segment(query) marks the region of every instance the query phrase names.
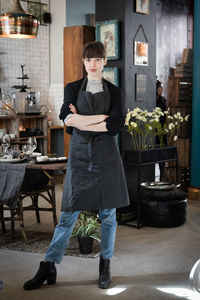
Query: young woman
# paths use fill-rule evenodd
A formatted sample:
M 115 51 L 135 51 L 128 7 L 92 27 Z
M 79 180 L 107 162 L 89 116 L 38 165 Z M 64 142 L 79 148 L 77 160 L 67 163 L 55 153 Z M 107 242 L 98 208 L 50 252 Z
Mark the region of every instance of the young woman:
M 163 95 L 163 89 L 162 82 L 158 80 L 156 82 L 156 106 L 161 108 L 161 109 L 163 112 L 167 110 L 167 101 L 165 97 Z M 160 164 L 159 162 L 160 176 L 160 180 L 162 180 L 164 175 L 164 169 L 165 163 L 161 162 Z M 166 122 L 166 115 L 160 117 L 160 122 L 162 126 L 163 127 Z M 168 136 L 164 135 L 163 140 L 164 145 L 167 145 L 167 137 Z M 160 140 L 158 136 L 156 136 L 156 144 L 160 145 Z
M 24 284 L 24 289 L 29 290 L 41 287 L 46 279 L 48 284 L 56 284 L 56 272 L 55 263 L 60 263 L 67 247 L 74 226 L 78 217 L 80 211 L 87 210 L 99 210 L 99 215 L 101 222 L 101 252 L 99 268 L 99 275 L 98 286 L 101 288 L 109 288 L 111 282 L 110 267 L 110 258 L 113 256 L 116 230 L 116 208 L 129 205 L 129 200 L 124 172 L 119 151 L 114 137 L 124 125 L 125 116 L 124 118 L 123 104 L 120 90 L 102 77 L 103 68 L 107 61 L 105 49 L 101 42 L 93 42 L 86 45 L 83 50 L 82 58 L 87 74 L 86 78 L 67 84 L 64 91 L 64 102 L 60 114 L 60 118 L 64 121 L 67 126 L 67 132 L 71 135 L 66 177 L 65 179 L 60 218 L 59 223 L 56 227 L 52 241 L 45 257 L 44 261 L 40 263 L 40 267 L 34 278 Z

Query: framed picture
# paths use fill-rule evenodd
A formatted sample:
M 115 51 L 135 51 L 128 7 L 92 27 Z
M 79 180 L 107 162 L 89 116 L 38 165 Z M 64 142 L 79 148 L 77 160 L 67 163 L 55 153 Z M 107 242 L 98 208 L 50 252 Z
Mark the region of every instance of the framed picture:
M 96 24 L 96 39 L 97 41 L 101 41 L 104 45 L 105 47 L 108 60 L 112 60 L 119 59 L 119 54 L 120 56 L 119 49 L 119 21 L 117 20 L 112 20 L 108 21 L 98 22 Z
M 35 0 L 31 2 L 27 2 L 27 9 L 28 13 L 32 14 L 33 15 L 38 18 L 39 22 L 40 20 L 40 25 L 44 25 L 43 15 L 48 11 L 48 5 L 44 3 L 41 3 L 40 0 Z
M 135 90 L 136 98 L 135 96 L 136 101 L 140 102 L 144 102 L 146 99 L 147 82 L 147 75 L 145 74 L 136 74 L 135 77 Z
M 148 43 L 144 42 L 135 41 L 134 44 L 134 65 L 147 66 L 148 66 Z
M 119 69 L 116 67 L 106 67 L 105 69 L 104 67 L 103 74 L 104 79 L 105 79 L 109 81 L 115 85 L 119 87 Z
M 138 13 L 145 14 L 149 14 L 149 0 L 136 0 L 136 12 Z

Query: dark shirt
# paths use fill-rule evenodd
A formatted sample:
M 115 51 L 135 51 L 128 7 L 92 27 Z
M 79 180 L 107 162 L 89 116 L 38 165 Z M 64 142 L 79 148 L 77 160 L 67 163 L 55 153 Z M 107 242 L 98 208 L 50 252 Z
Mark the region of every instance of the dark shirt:
M 163 96 L 161 96 L 157 95 L 156 100 L 156 106 L 161 108 L 162 112 L 166 111 L 167 109 L 167 105 L 166 101 L 167 102 L 165 97 Z M 166 122 L 166 115 L 160 117 L 160 122 L 162 126 L 163 127 Z M 165 134 L 163 138 L 164 145 L 167 145 L 167 137 Z M 158 136 L 156 136 L 156 144 L 160 144 L 160 140 Z
M 124 105 L 123 103 L 120 89 L 108 81 L 104 79 L 103 78 L 103 83 L 105 83 L 107 87 L 110 94 L 110 99 L 111 103 L 110 108 L 109 117 L 105 119 L 106 125 L 107 131 L 108 129 L 108 134 L 113 136 L 117 134 L 124 125 L 125 120 L 125 116 Z M 76 102 L 79 89 L 84 78 L 80 79 L 82 80 L 75 81 L 70 83 L 65 86 L 64 91 L 64 102 L 61 108 L 59 118 L 63 120 L 64 121 L 68 114 L 72 113 L 71 112 L 69 108 L 70 103 L 72 103 L 76 108 Z M 65 129 L 67 133 L 71 134 L 74 128 L 69 126 Z
M 166 98 L 162 96 L 157 95 L 156 102 L 156 106 L 161 108 L 162 112 L 166 111 L 167 109 L 167 107 Z M 162 127 L 166 122 L 166 114 L 165 116 L 161 116 L 160 119 L 160 123 L 161 121 Z

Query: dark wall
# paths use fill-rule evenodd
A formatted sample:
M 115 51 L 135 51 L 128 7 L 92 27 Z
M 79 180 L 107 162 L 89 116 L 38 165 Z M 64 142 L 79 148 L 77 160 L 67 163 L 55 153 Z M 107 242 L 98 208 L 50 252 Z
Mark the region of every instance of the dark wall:
M 125 109 L 132 109 L 137 106 L 144 108 L 152 109 L 155 105 L 156 100 L 155 97 L 156 92 L 155 88 L 156 76 L 156 31 L 155 8 L 155 0 L 150 0 L 150 11 L 149 15 L 140 14 L 135 12 L 135 1 L 131 0 L 96 0 L 96 21 L 105 21 L 114 19 L 118 19 L 121 24 L 120 32 L 121 46 L 120 50 L 121 52 L 120 60 L 109 61 L 107 66 L 112 66 L 119 67 L 120 75 L 120 84 L 125 100 Z M 138 28 L 140 24 L 142 25 L 149 44 L 149 66 L 135 66 L 133 60 L 133 40 Z M 135 74 L 147 74 L 147 81 L 146 100 L 143 102 L 135 102 Z M 126 148 L 132 147 L 130 136 L 124 131 L 121 136 L 121 145 L 122 157 Z M 145 41 L 144 34 L 140 31 L 136 38 L 137 41 Z
M 155 105 L 156 101 L 156 92 L 155 88 L 156 78 L 156 32 L 155 9 L 155 0 L 150 0 L 150 11 L 149 15 L 140 14 L 135 12 L 135 5 L 134 7 L 135 0 L 120 0 L 116 1 L 110 0 L 96 0 L 96 21 L 105 21 L 113 19 L 118 19 L 121 24 L 121 30 L 120 34 L 121 42 L 121 55 L 120 60 L 112 61 L 108 61 L 108 66 L 114 66 L 119 67 L 121 76 L 120 80 L 121 86 L 125 101 L 125 110 L 132 109 L 137 106 L 144 108 L 152 109 Z M 149 44 L 149 66 L 135 66 L 133 58 L 134 48 L 133 46 L 134 38 L 140 24 L 142 25 Z M 136 199 L 138 179 L 138 169 L 130 167 L 125 164 L 125 172 L 127 179 L 128 187 L 131 203 L 132 206 L 135 198 Z M 135 74 L 147 74 L 147 81 L 146 98 L 144 102 L 136 102 L 135 95 Z M 125 130 L 121 132 L 121 144 L 120 142 L 122 158 L 124 161 L 125 154 L 125 150 L 129 148 L 133 148 L 132 142 L 129 134 Z M 141 173 L 141 181 L 149 181 L 153 180 L 155 176 L 154 171 L 154 167 L 151 166 L 147 168 L 142 168 Z M 137 41 L 146 41 L 141 30 L 140 31 L 136 38 Z
M 156 34 L 155 11 L 154 6 L 155 0 L 150 0 L 150 14 L 146 15 L 135 13 L 135 5 L 133 0 L 118 0 L 114 1 L 110 0 L 96 0 L 96 21 L 105 21 L 114 19 L 118 19 L 121 23 L 120 30 L 120 37 L 121 41 L 120 46 L 121 55 L 119 60 L 109 61 L 107 66 L 115 66 L 120 68 L 120 87 L 121 87 L 125 97 L 125 107 L 131 109 L 137 106 L 151 108 L 155 105 L 155 84 L 154 86 L 156 75 L 156 53 L 155 49 L 156 41 Z M 133 38 L 140 24 L 142 25 L 149 42 L 149 67 L 140 67 L 133 65 Z M 145 102 L 135 102 L 135 73 L 143 73 L 147 74 L 147 98 Z M 136 38 L 144 42 L 144 36 L 140 31 Z
M 143 108 L 152 109 L 155 105 L 156 100 L 155 97 L 156 63 L 156 32 L 155 9 L 154 1 L 149 1 L 150 3 L 149 15 L 140 14 L 134 12 L 134 7 L 133 3 L 136 1 L 128 0 L 126 1 L 125 20 L 125 71 L 126 91 L 125 89 L 126 97 L 126 108 L 132 109 L 137 106 Z M 144 34 L 145 33 L 147 39 L 149 44 L 148 49 L 149 47 L 148 55 L 149 57 L 148 62 L 149 60 L 148 66 L 135 66 L 133 63 L 133 47 L 134 41 L 146 42 Z M 135 74 L 147 74 L 147 81 L 146 100 L 143 102 L 139 102 L 135 101 Z M 144 32 L 140 29 L 134 40 L 134 37 L 140 24 L 143 26 Z
M 124 47 L 125 43 L 125 2 L 127 1 L 119 0 L 114 0 L 116 1 L 108 0 L 96 0 L 96 6 L 95 4 L 96 12 L 96 22 L 103 21 L 113 20 L 116 19 L 120 21 L 120 59 L 118 60 L 109 60 L 107 64 L 107 67 L 118 67 L 119 69 L 119 85 L 123 92 L 125 89 L 125 71 L 124 67 L 125 57 Z

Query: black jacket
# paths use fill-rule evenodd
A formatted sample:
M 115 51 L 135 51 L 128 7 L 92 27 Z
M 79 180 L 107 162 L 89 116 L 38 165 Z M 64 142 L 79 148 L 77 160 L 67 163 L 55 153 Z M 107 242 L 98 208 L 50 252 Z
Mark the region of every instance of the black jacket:
M 113 136 L 117 134 L 124 125 L 125 120 L 125 116 L 124 107 L 123 103 L 120 89 L 108 81 L 104 79 L 103 80 L 103 81 L 106 85 L 110 94 L 110 98 L 111 102 L 110 108 L 109 117 L 105 119 L 106 125 L 108 132 L 108 134 Z M 63 120 L 64 121 L 67 115 L 71 113 L 71 112 L 69 108 L 70 103 L 72 103 L 76 108 L 76 101 L 78 93 L 80 86 L 81 85 L 84 78 L 80 79 L 82 80 L 75 81 L 70 83 L 65 86 L 64 91 L 64 102 L 61 108 L 59 118 Z M 73 127 L 67 127 L 66 132 L 70 134 L 72 133 Z
M 162 112 L 166 111 L 167 109 L 167 102 L 165 98 L 165 97 L 158 95 L 157 94 L 156 101 L 156 106 L 160 108 L 161 108 Z M 160 122 L 162 125 L 163 127 L 166 122 L 166 114 L 165 116 L 161 116 L 160 118 Z

